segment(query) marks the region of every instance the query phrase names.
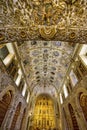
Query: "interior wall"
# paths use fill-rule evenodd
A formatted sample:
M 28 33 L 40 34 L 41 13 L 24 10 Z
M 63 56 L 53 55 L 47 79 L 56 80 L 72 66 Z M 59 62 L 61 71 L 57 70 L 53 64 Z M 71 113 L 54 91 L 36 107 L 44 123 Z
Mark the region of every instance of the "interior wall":
M 25 109 L 26 107 L 27 109 L 27 105 L 26 101 L 17 88 L 17 87 L 7 72 L 5 67 L 1 60 L 0 61 L 0 107 L 1 105 L 0 109 L 1 113 L 0 111 L 0 124 L 1 130 L 8 130 L 6 129 L 11 130 L 9 129 L 19 130 L 21 122 L 23 116 L 23 112 Z M 12 124 L 12 122 L 14 119 L 14 115 L 16 115 L 17 117 L 17 106 L 20 102 L 21 104 L 20 114 L 19 112 L 17 119 L 16 121 L 15 119 L 15 123 L 13 128 L 11 128 Z M 21 130 L 24 129 L 22 130 L 26 129 L 26 124 L 24 124 Z M 26 116 L 25 119 L 26 121 Z
M 66 126 L 68 124 L 67 129 L 72 130 L 70 129 L 75 130 L 82 130 L 82 129 L 86 130 L 87 128 L 87 115 L 86 110 L 87 112 L 87 108 L 86 104 L 87 105 L 86 101 L 87 97 L 87 87 L 86 83 L 87 81 L 87 77 L 84 77 L 83 80 L 82 80 L 77 84 L 78 85 L 74 87 L 71 94 L 64 100 L 63 104 L 61 104 L 61 115 L 62 117 L 61 121 L 62 125 L 62 130 L 66 130 L 65 125 L 63 125 L 64 123 L 63 117 L 65 118 L 66 116 L 66 119 L 65 119 L 67 123 L 66 122 Z M 70 108 L 69 106 L 70 103 Z M 67 121 L 68 118 L 68 122 Z

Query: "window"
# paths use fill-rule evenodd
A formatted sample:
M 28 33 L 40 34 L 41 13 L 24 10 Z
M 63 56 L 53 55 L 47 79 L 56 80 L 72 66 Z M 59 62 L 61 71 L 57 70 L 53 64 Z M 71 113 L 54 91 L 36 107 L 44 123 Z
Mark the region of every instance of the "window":
M 26 102 L 27 101 L 28 104 L 29 100 L 29 91 L 27 97 L 27 98 Z
M 16 82 L 15 82 L 18 87 L 20 84 L 22 75 L 19 74 L 16 80 Z
M 63 88 L 65 97 L 65 99 L 68 95 L 68 91 L 66 86 L 65 83 Z
M 25 83 L 23 88 L 22 95 L 25 96 L 26 89 L 27 87 L 26 83 Z
M 19 74 L 15 82 L 17 86 L 19 86 L 22 79 L 22 72 L 20 68 L 18 71 L 18 75 Z
M 83 45 L 81 50 L 79 54 L 80 57 L 84 64 L 87 65 L 87 45 Z
M 60 102 L 62 105 L 63 101 L 62 94 L 60 92 Z
M 74 70 L 71 70 L 70 75 L 70 79 L 72 83 L 73 87 L 74 86 L 77 84 L 78 80 L 74 72 L 72 71 Z

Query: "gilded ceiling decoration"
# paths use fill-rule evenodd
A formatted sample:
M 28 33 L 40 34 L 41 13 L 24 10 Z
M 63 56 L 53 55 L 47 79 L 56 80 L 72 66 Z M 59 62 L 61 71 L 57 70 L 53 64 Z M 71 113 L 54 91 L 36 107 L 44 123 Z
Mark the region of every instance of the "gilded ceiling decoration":
M 56 89 L 58 89 L 61 85 L 68 68 L 72 58 L 72 54 L 74 49 L 72 46 L 67 43 L 58 41 L 29 41 L 27 42 L 26 42 L 20 46 L 19 45 L 19 50 L 21 57 L 21 58 L 23 62 L 26 74 L 26 76 L 28 80 L 30 88 L 32 89 L 36 86 L 39 86 L 39 90 L 43 91 L 43 89 L 41 88 L 40 90 L 40 87 L 43 87 L 43 88 L 47 87 L 51 85 L 56 86 L 55 90 Z
M 15 41 L 20 41 L 39 40 L 49 40 L 60 41 L 73 42 L 78 43 L 76 42 L 83 43 L 87 43 L 87 27 L 86 29 L 87 21 L 87 0 L 6 0 L 0 0 L 0 43 Z

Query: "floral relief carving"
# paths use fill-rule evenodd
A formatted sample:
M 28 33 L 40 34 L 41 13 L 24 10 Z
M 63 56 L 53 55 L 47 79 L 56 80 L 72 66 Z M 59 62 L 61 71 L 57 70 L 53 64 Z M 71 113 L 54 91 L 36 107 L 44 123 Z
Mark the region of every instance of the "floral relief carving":
M 87 26 L 87 11 L 86 7 L 87 5 L 87 1 L 85 0 L 69 0 L 55 0 L 34 0 L 30 1 L 24 0 L 26 1 L 19 0 L 21 1 L 15 0 L 17 1 L 12 0 L 8 0 L 8 2 L 1 0 L 0 3 L 0 31 L 1 29 L 0 38 L 0 43 L 8 42 L 17 40 L 21 41 L 22 40 L 44 40 L 42 39 L 49 40 L 49 39 L 54 40 L 69 41 L 85 43 L 87 42 L 87 39 L 84 33 L 87 33 L 86 24 Z M 73 33 L 78 32 L 76 36 L 73 39 L 72 35 L 68 35 L 71 28 L 72 31 L 73 29 Z M 80 39 L 80 30 L 85 31 L 82 35 L 82 38 L 84 35 L 84 38 Z M 61 32 L 66 32 L 66 36 L 62 36 L 65 35 Z M 50 30 L 49 36 L 48 34 L 48 30 Z M 15 34 L 16 32 L 16 35 L 12 35 Z M 11 32 L 9 31 L 12 30 Z

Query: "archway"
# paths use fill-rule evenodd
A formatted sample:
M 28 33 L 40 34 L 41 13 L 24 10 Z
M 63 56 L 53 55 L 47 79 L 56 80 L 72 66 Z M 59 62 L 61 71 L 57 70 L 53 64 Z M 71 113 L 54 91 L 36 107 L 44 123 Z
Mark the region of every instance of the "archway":
M 75 115 L 73 108 L 70 103 L 69 106 L 68 105 L 70 113 L 72 121 L 73 127 L 74 130 L 79 130 L 79 128 Z
M 82 109 L 84 116 L 87 122 L 87 95 L 82 93 L 81 93 L 79 98 L 80 102 L 80 105 Z
M 14 130 L 15 128 L 16 123 L 19 115 L 20 115 L 21 106 L 21 102 L 20 101 L 16 109 L 12 122 L 10 130 Z
M 22 130 L 22 127 L 24 123 L 25 117 L 26 109 L 24 109 L 23 116 L 21 121 L 20 130 Z
M 2 124 L 2 123 L 4 119 L 9 106 L 11 102 L 12 96 L 12 92 L 11 91 L 7 91 L 5 95 L 3 96 L 1 101 L 0 102 L 0 128 Z
M 39 130 L 42 129 L 49 130 L 51 128 L 52 129 L 56 128 L 56 123 L 55 112 L 54 107 L 55 109 L 54 104 L 54 103 L 50 96 L 45 94 L 42 94 L 38 96 L 36 101 L 34 111 L 34 115 L 32 115 L 32 121 L 31 119 L 32 123 L 31 121 L 32 127 L 36 128 L 34 129 L 39 128 Z

